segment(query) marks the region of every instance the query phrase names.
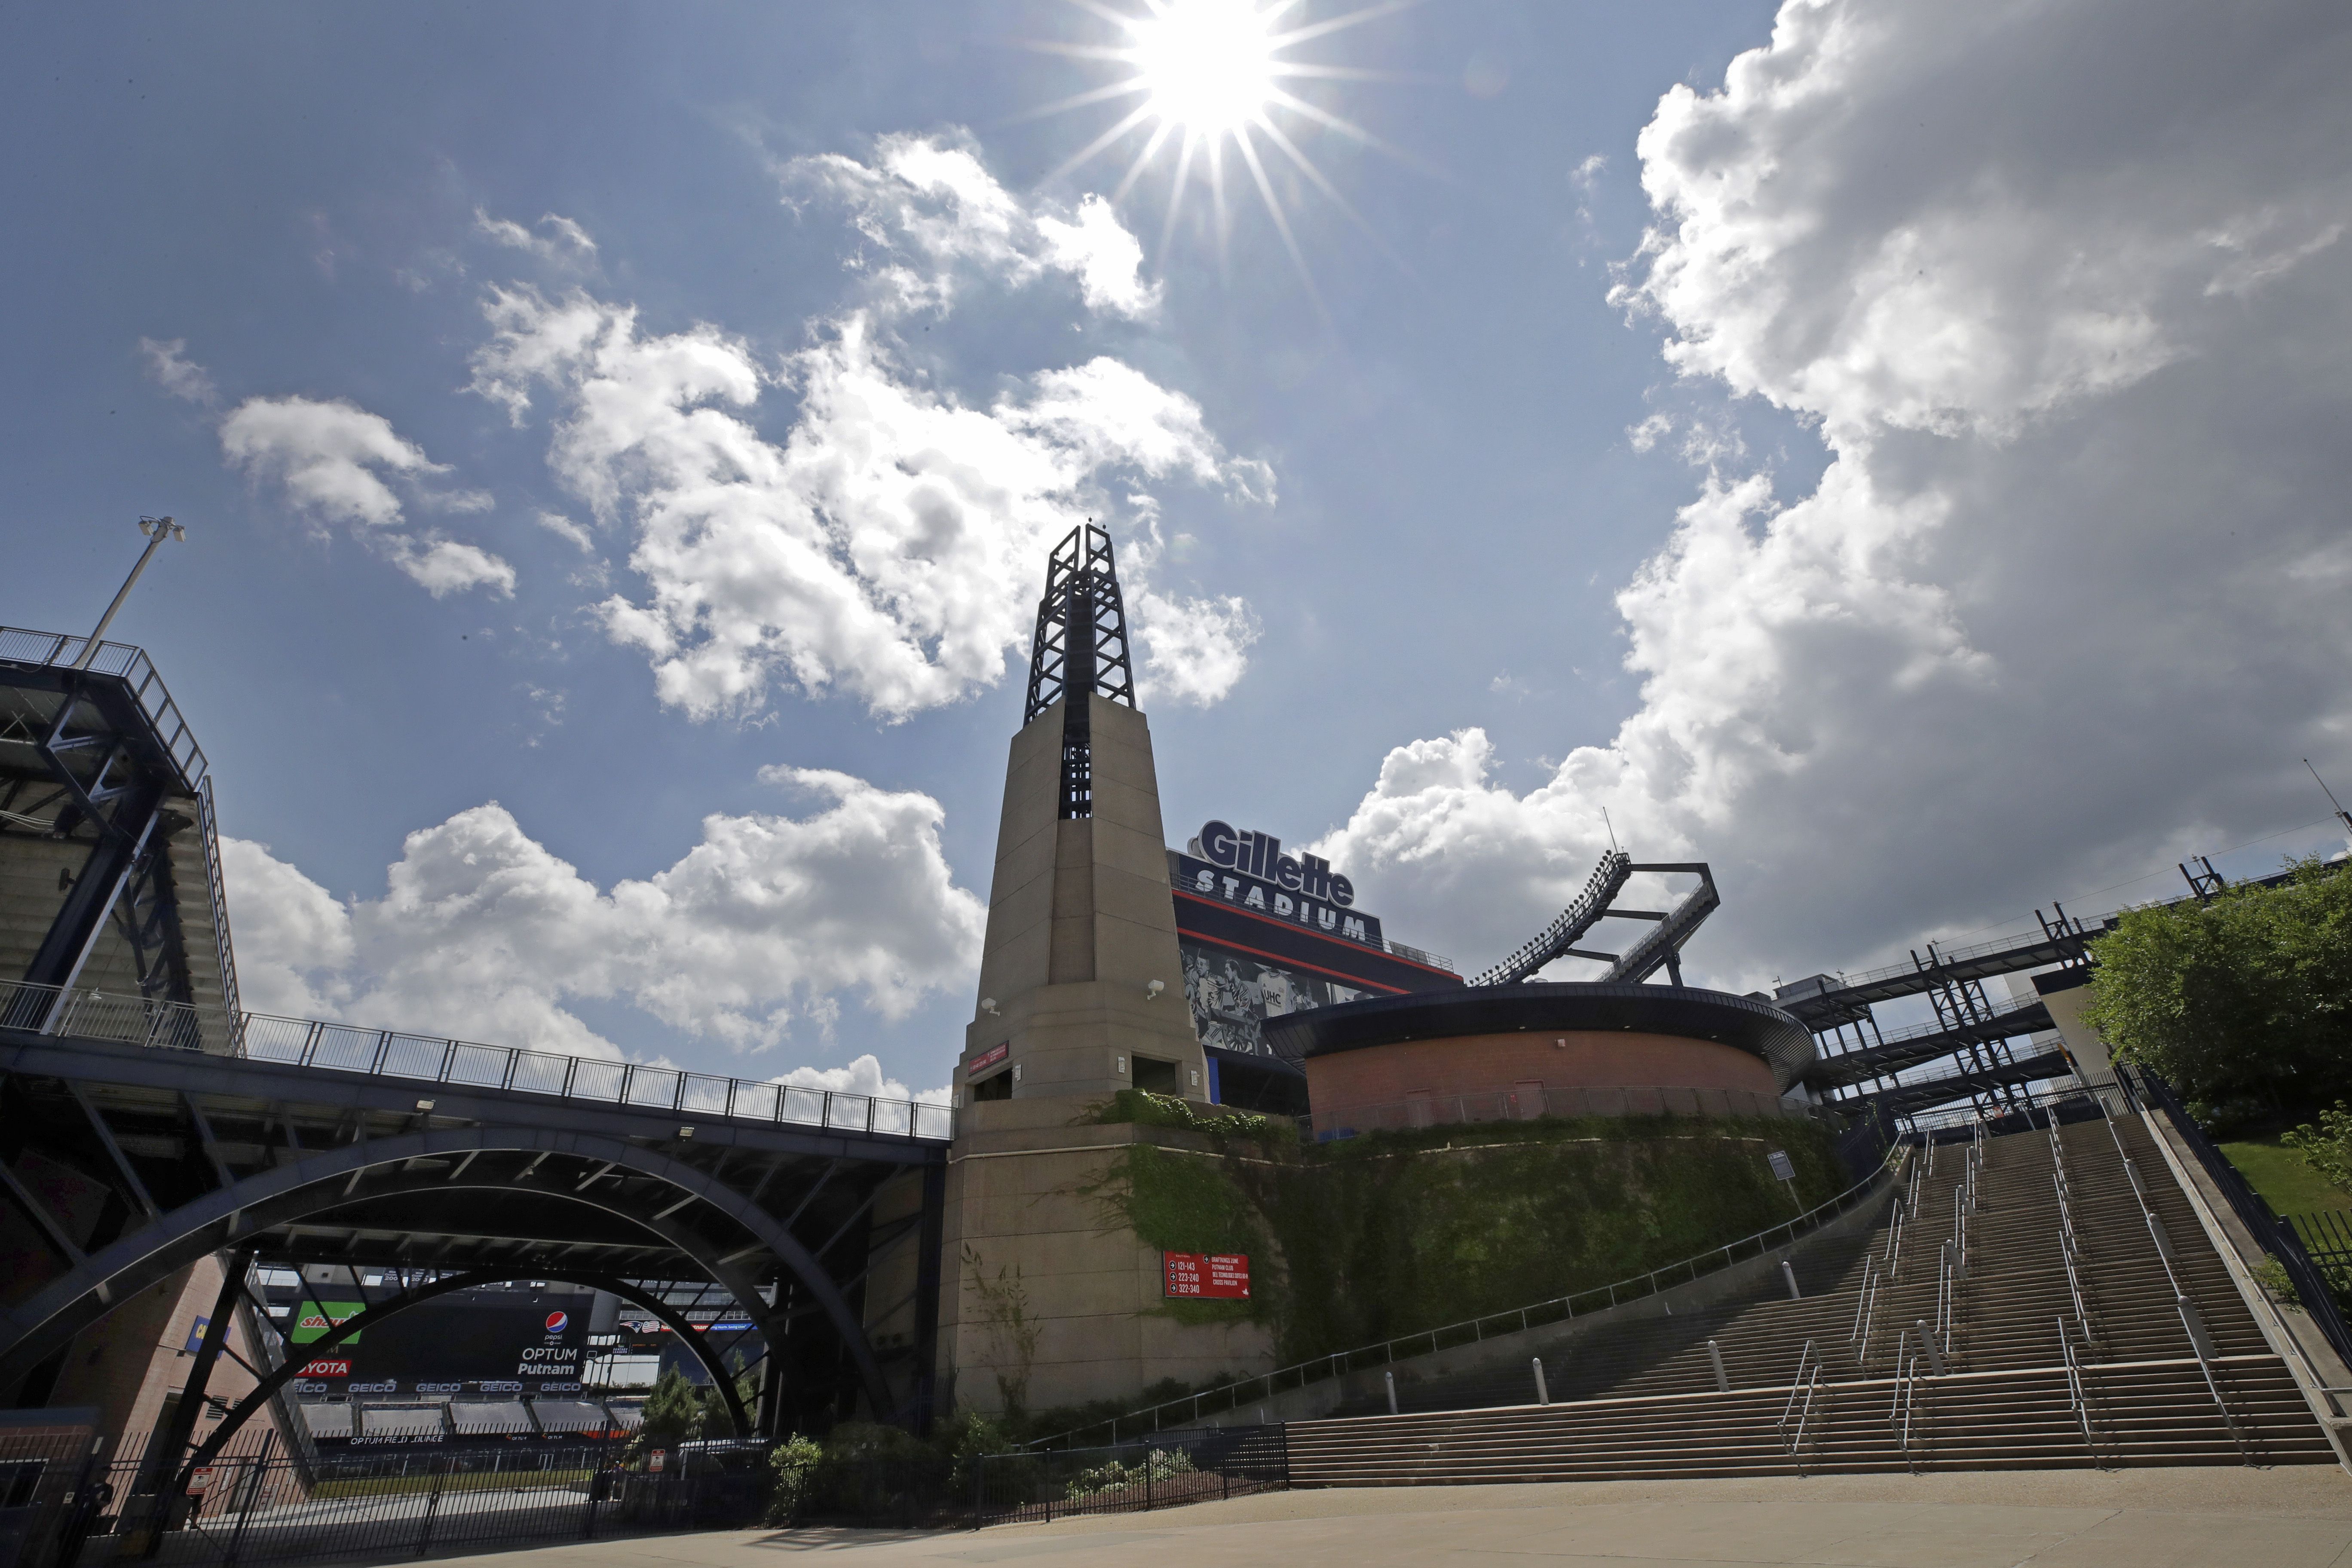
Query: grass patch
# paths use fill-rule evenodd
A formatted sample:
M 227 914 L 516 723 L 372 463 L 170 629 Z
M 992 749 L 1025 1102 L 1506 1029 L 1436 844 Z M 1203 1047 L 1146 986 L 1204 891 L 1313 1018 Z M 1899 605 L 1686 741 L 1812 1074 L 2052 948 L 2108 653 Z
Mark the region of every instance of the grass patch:
M 2219 1147 L 2254 1189 L 2281 1215 L 2331 1209 L 2352 1209 L 2352 1195 L 2325 1181 L 2295 1150 L 2282 1145 L 2276 1133 L 2272 1135 L 2219 1143 Z
M 495 1472 L 466 1472 L 446 1476 L 418 1475 L 377 1477 L 320 1481 L 309 1495 L 319 1500 L 429 1493 L 436 1489 L 446 1491 L 534 1490 L 586 1485 L 593 1474 L 587 1469 L 536 1470 L 514 1468 Z

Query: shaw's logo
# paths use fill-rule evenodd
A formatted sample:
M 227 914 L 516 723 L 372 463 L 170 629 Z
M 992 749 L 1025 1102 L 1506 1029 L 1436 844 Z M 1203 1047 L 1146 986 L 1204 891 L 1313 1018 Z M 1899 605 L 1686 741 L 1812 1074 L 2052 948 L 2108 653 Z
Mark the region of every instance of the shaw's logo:
M 568 1329 L 569 1321 L 568 1313 L 559 1310 L 549 1314 L 545 1321 L 545 1331 L 551 1334 L 561 1334 Z

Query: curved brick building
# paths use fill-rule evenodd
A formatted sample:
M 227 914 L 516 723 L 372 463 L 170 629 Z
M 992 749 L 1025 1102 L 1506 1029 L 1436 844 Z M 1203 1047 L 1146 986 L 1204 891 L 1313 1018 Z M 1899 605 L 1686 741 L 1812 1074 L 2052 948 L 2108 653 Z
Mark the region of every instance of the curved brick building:
M 1782 1092 L 1795 1083 L 1814 1058 L 1811 1036 L 1797 1020 L 1763 1001 L 1713 991 L 1644 984 L 1527 983 L 1364 1000 L 1266 1021 L 1265 1034 L 1271 1047 L 1305 1064 L 1313 1125 L 1318 1137 L 1457 1121 L 1602 1114 L 1780 1116 Z

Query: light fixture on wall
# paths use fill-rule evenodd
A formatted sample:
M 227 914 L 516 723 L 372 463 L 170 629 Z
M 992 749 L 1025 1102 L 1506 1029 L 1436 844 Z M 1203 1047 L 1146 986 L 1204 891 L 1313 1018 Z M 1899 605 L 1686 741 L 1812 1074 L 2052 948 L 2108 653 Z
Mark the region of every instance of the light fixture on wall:
M 996 1000 L 991 996 L 981 1000 L 979 1006 L 982 1013 L 993 1016 L 998 1015 L 999 1011 Z
M 1166 989 L 1165 982 L 1156 978 L 1148 982 L 1144 991 L 1148 1000 L 1156 1000 Z

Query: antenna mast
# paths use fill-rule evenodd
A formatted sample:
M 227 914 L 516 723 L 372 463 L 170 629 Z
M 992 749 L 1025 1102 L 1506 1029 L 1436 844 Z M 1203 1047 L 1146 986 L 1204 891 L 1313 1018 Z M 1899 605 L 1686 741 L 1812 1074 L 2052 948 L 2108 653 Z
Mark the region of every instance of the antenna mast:
M 2347 812 L 2320 776 L 2309 759 L 2305 758 L 2306 767 L 2329 800 L 2338 821 L 2346 835 L 2348 848 L 2352 848 L 2352 813 Z

